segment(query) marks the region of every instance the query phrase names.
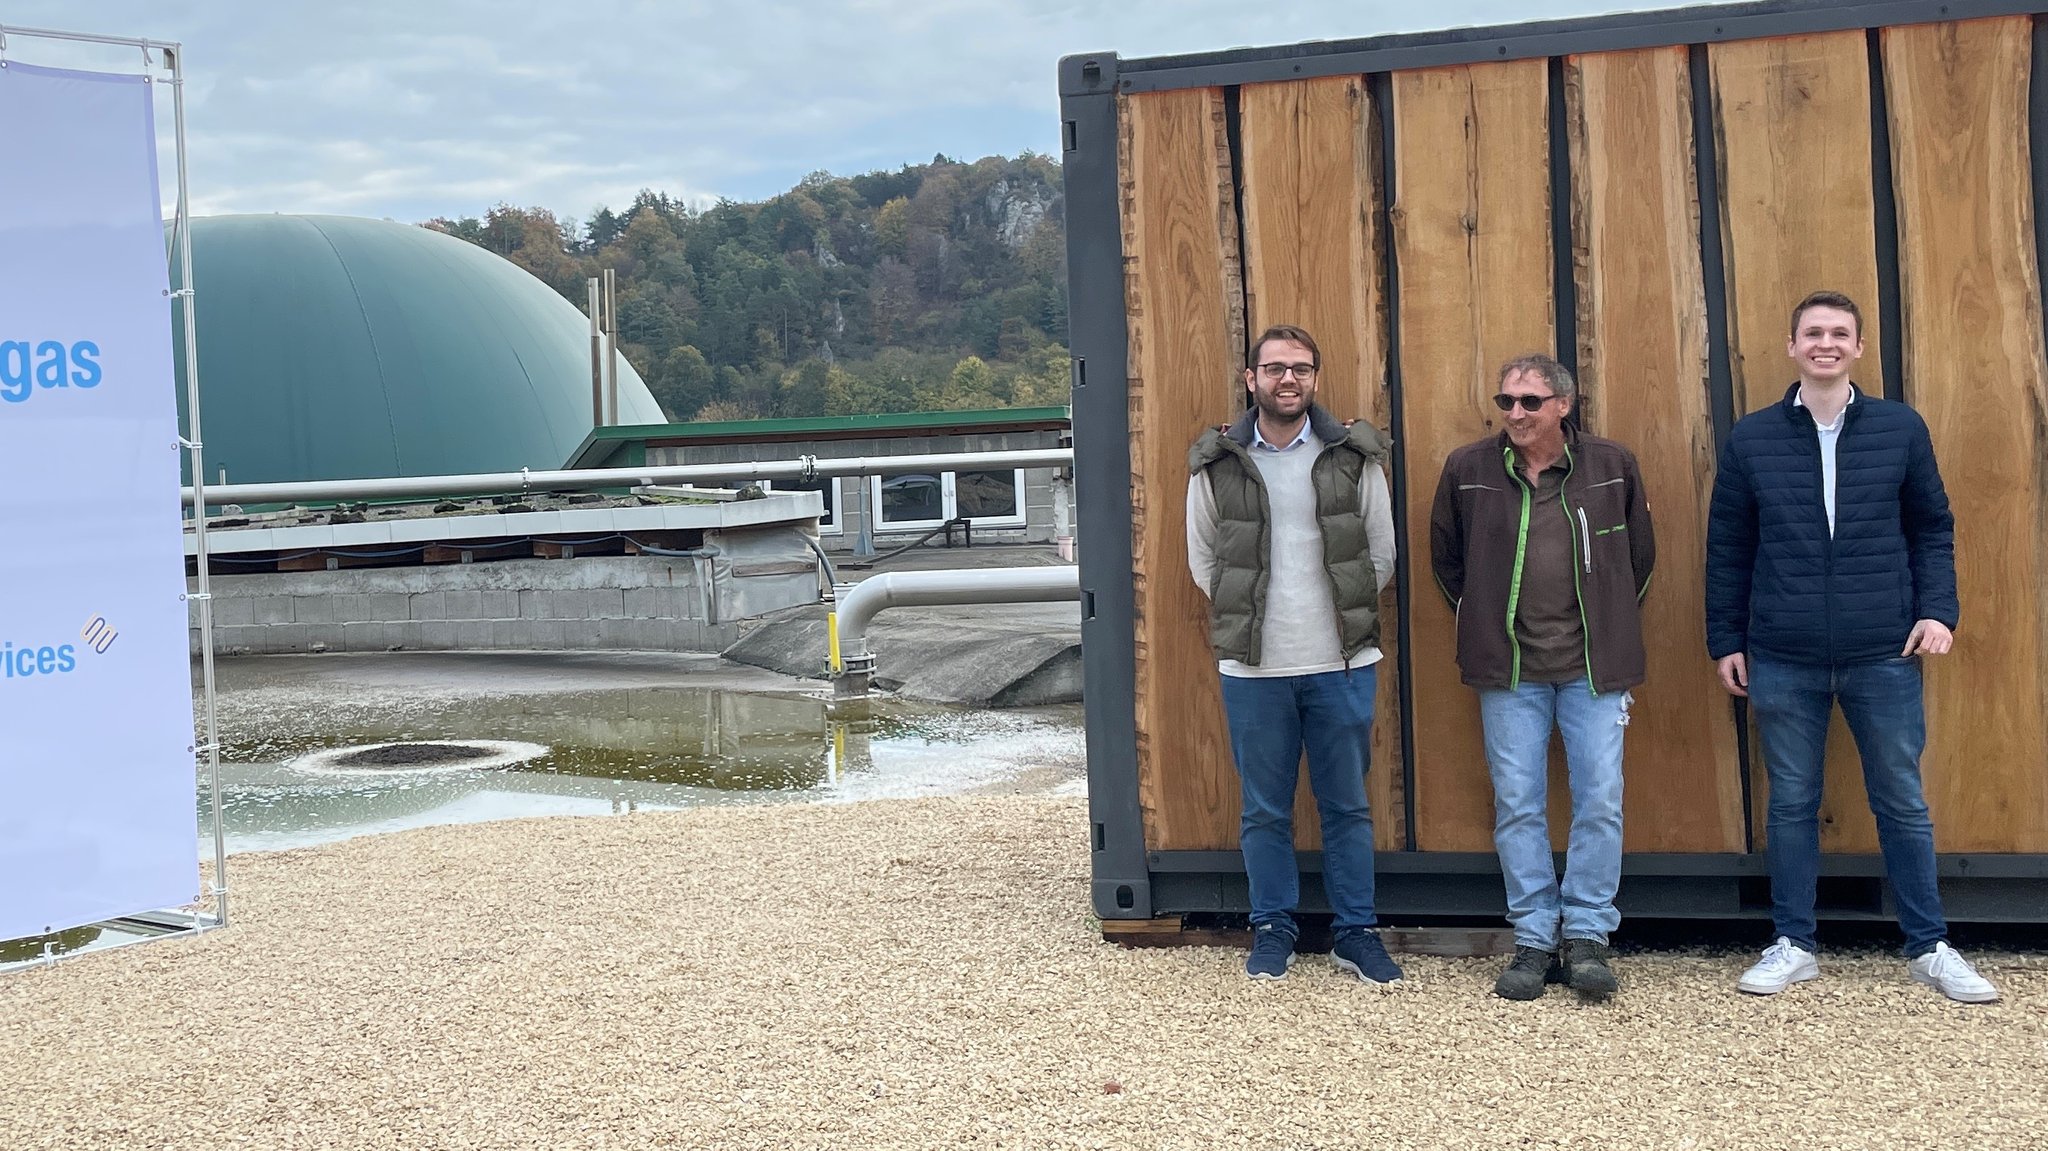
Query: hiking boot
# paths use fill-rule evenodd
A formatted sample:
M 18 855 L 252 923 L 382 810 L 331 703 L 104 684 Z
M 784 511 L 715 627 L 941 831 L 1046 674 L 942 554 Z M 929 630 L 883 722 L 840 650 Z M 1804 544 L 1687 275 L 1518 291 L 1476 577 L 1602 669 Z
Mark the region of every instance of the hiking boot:
M 1295 936 L 1279 924 L 1261 924 L 1255 928 L 1252 950 L 1245 963 L 1245 971 L 1249 978 L 1260 980 L 1283 980 L 1296 958 L 1294 950 Z
M 1400 982 L 1403 972 L 1387 953 L 1377 933 L 1367 928 L 1352 928 L 1338 933 L 1332 952 L 1332 962 L 1339 970 L 1352 974 L 1369 983 L 1384 986 Z
M 1745 972 L 1738 984 L 1738 989 L 1746 993 L 1760 995 L 1776 994 L 1794 983 L 1817 979 L 1820 973 L 1815 955 L 1782 936 L 1764 951 L 1759 961 Z
M 1605 999 L 1618 991 L 1618 981 L 1609 963 L 1610 952 L 1606 944 L 1592 939 L 1566 939 L 1561 958 L 1567 985 L 1584 996 L 1596 999 Z
M 1909 960 L 1909 974 L 1914 981 L 1934 988 L 1952 1000 L 1968 1003 L 1984 1003 L 1996 1001 L 2001 997 L 1994 985 L 1980 975 L 1971 964 L 1945 942 L 1938 943 L 1933 951 Z
M 1516 1001 L 1531 1001 L 1540 997 L 1549 983 L 1564 982 L 1556 952 L 1525 945 L 1517 945 L 1513 960 L 1496 981 L 1495 994 L 1503 998 Z

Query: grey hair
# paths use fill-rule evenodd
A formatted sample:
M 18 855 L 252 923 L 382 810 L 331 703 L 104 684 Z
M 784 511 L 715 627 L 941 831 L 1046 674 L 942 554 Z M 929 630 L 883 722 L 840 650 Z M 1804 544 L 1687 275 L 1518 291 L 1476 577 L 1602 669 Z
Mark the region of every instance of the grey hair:
M 1533 372 L 1543 379 L 1555 395 L 1566 397 L 1575 396 L 1576 386 L 1570 371 L 1554 358 L 1543 353 L 1532 353 L 1516 357 L 1504 364 L 1500 370 L 1497 384 L 1504 384 L 1508 377 L 1518 372 Z

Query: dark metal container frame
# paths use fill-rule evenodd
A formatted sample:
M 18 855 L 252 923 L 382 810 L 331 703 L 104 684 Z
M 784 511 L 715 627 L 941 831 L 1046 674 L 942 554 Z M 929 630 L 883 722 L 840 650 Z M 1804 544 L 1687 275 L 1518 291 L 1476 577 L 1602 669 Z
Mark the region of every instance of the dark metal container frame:
M 1711 43 L 1823 32 L 1866 30 L 1872 50 L 1873 182 L 1885 389 L 1896 398 L 1901 374 L 1898 265 L 1889 135 L 1876 30 L 1886 26 L 2048 13 L 2044 0 L 1890 0 L 1844 3 L 1772 1 L 1142 59 L 1107 52 L 1070 55 L 1059 63 L 1073 375 L 1073 413 L 1094 910 L 1103 919 L 1135 919 L 1194 912 L 1244 912 L 1250 907 L 1241 858 L 1236 851 L 1148 851 L 1137 779 L 1133 554 L 1123 254 L 1118 210 L 1118 94 L 1347 75 L 1363 75 L 1375 94 L 1382 134 L 1390 133 L 1388 72 L 1530 58 L 1556 59 L 1571 54 L 1686 45 L 1691 53 L 1698 183 L 1703 205 L 1719 202 L 1705 48 Z M 1409 688 L 1411 578 L 1406 550 L 1396 567 L 1404 761 L 1400 765 L 1410 806 L 1406 850 L 1377 852 L 1378 906 L 1384 917 L 1500 915 L 1505 909 L 1498 862 L 1491 853 L 1418 851 L 1413 836 L 1414 763 Z M 1628 915 L 1703 919 L 1768 917 L 1769 895 L 1763 855 L 1752 853 L 1632 853 L 1625 856 L 1619 904 Z M 2048 922 L 2048 854 L 1942 854 L 1937 859 L 1949 918 L 1980 922 Z M 1725 436 L 1735 417 L 1719 213 L 1702 211 L 1700 240 L 1708 318 L 1710 395 L 1716 436 Z M 1896 912 L 1879 855 L 1824 855 L 1819 913 L 1830 919 L 1890 919 Z M 2048 269 L 2048 21 L 2036 20 L 2029 112 L 2037 259 Z M 1302 852 L 1303 908 L 1324 910 L 1320 852 Z M 1390 335 L 1399 335 L 1399 267 L 1387 253 Z M 1390 340 L 1388 387 L 1397 422 L 1403 397 L 1397 343 Z M 1574 291 L 1568 261 L 1558 258 L 1553 272 L 1560 313 Z M 1397 525 L 1407 539 L 1405 480 L 1397 458 L 1394 478 Z M 1741 751 L 1745 820 L 1750 819 L 1751 770 L 1745 739 Z M 1553 196 L 1569 197 L 1569 166 L 1553 164 Z M 1392 147 L 1381 159 L 1391 189 Z

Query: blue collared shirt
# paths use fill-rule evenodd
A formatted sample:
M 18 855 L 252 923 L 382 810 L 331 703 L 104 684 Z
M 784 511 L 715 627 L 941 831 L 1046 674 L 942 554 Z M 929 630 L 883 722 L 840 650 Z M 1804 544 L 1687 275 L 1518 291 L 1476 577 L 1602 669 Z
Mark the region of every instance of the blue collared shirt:
M 1276 447 L 1263 436 L 1262 428 L 1257 420 L 1253 422 L 1253 447 L 1274 452 L 1290 450 L 1303 444 L 1311 439 L 1311 422 L 1304 418 L 1299 432 L 1293 440 L 1283 447 Z

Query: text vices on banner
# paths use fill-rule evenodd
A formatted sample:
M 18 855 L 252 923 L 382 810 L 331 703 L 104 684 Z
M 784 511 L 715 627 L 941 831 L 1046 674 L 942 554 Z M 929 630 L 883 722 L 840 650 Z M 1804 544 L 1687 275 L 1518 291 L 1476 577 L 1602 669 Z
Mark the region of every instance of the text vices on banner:
M 46 69 L 10 62 L 0 73 L 0 186 L 0 876 L 0 941 L 190 902 L 198 891 L 193 729 L 167 252 L 160 207 L 151 85 L 146 78 Z

